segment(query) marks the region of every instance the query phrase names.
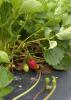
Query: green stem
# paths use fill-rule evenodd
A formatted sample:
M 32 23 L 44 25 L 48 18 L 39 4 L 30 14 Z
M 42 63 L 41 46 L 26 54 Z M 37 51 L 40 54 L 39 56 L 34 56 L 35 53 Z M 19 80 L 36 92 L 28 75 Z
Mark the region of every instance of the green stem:
M 39 41 L 48 40 L 47 38 L 41 38 L 39 39 L 38 39 L 31 41 L 26 42 L 26 44 L 34 43 Z
M 26 42 L 27 43 L 20 44 L 24 46 L 23 47 L 25 47 L 25 45 L 32 44 L 30 43 L 35 43 L 39 41 L 48 40 L 47 38 L 42 38 L 38 39 Z M 20 47 L 20 46 L 16 49 L 18 50 Z
M 28 93 L 34 88 L 35 88 L 38 83 L 39 83 L 41 77 L 41 73 L 40 71 L 39 77 L 35 84 L 32 86 L 27 90 L 21 94 L 16 97 L 15 97 L 11 100 L 17 100 Z
M 52 90 L 48 95 L 49 96 L 47 96 L 42 100 L 47 100 L 51 97 L 54 92 L 56 88 L 56 85 L 55 85 Z
M 38 33 L 42 30 L 43 30 L 44 26 L 46 26 L 48 22 L 46 22 L 43 27 L 40 28 L 40 29 L 33 33 L 23 41 L 21 43 L 17 49 L 17 50 L 29 39 L 33 36 Z
M 18 32 L 19 33 L 20 33 L 22 29 L 23 29 L 27 22 L 28 17 L 28 13 L 26 16 L 26 18 L 24 24 L 22 25 Z
M 40 32 L 42 29 L 39 30 L 32 34 L 23 41 L 21 43 L 17 49 L 18 50 L 26 41 L 34 35 Z
M 40 38 L 40 39 L 36 39 L 36 40 L 28 41 L 29 42 L 23 43 L 23 46 L 27 45 L 27 44 L 35 43 L 39 41 L 44 41 L 44 40 L 48 40 L 49 41 L 49 39 L 52 39 L 52 38 L 49 38 L 49 39 L 48 38 Z M 19 49 L 19 46 L 18 49 Z M 54 37 L 53 37 L 54 38 Z

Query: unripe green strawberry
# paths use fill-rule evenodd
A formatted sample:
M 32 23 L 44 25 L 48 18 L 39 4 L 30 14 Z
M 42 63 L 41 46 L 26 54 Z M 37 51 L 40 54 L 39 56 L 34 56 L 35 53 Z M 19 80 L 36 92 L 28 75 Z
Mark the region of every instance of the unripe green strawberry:
M 23 65 L 23 70 L 26 72 L 30 71 L 29 70 L 29 66 L 26 64 Z
M 45 79 L 45 83 L 48 85 L 50 81 L 50 80 L 47 76 Z

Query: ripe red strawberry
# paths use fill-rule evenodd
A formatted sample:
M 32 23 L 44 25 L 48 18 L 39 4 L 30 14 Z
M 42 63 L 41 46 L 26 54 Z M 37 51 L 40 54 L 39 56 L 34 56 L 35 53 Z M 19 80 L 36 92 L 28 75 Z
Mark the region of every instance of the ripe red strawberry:
M 35 70 L 39 68 L 39 67 L 35 59 L 31 58 L 28 60 L 28 62 L 29 68 L 33 70 Z

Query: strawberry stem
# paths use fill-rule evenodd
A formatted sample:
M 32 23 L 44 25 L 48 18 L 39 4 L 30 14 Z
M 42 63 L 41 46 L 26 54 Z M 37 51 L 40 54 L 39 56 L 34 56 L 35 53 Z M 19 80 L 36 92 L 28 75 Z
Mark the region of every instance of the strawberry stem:
M 53 81 L 53 89 L 51 91 L 43 100 L 47 100 L 51 97 L 55 90 L 57 85 L 56 81 L 56 77 L 51 77 L 53 78 L 52 83 Z
M 54 86 L 52 90 L 48 95 L 49 96 L 47 96 L 42 100 L 47 100 L 51 97 L 54 92 L 56 88 L 56 86 Z

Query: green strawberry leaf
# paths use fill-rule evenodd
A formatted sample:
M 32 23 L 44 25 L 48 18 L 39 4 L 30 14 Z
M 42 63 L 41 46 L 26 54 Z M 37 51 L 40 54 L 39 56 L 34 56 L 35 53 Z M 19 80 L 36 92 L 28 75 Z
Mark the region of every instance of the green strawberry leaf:
M 56 34 L 56 37 L 60 40 L 71 40 L 71 27 L 66 28 L 68 29 L 63 30 L 63 31 Z
M 49 49 L 52 49 L 56 47 L 57 46 L 57 42 L 55 41 L 49 41 L 49 45 L 50 45 Z
M 71 67 L 71 57 L 69 55 L 65 55 L 61 62 L 60 63 L 60 64 L 52 66 L 56 69 L 59 70 L 69 70 Z
M 0 63 L 10 63 L 10 60 L 6 52 L 0 50 Z
M 55 65 L 59 64 L 62 59 L 63 59 L 64 55 L 64 51 L 60 48 L 57 47 L 52 49 L 46 49 L 48 50 L 45 49 L 43 53 L 44 53 L 44 57 L 47 63 L 51 65 Z
M 38 2 L 40 1 L 34 0 L 24 0 L 22 9 L 24 13 L 32 13 L 39 12 L 43 11 L 43 8 L 42 3 Z
M 0 67 L 0 89 L 1 89 L 9 85 L 13 80 L 13 75 L 5 68 L 1 66 Z
M 7 95 L 12 92 L 13 88 L 9 86 L 10 87 L 7 87 L 0 89 L 0 97 L 6 96 Z

